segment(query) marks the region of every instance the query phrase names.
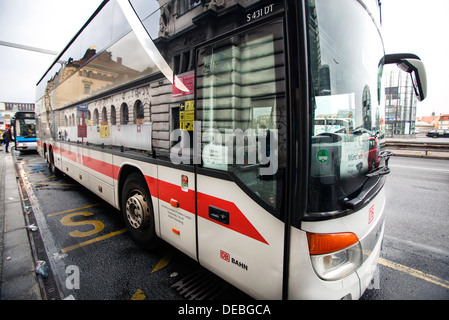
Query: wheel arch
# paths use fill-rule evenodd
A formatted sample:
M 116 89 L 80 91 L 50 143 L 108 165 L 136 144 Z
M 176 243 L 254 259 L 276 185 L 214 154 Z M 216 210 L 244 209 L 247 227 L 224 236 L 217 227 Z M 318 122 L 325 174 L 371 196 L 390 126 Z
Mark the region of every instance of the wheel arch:
M 124 164 L 121 168 L 118 175 L 118 182 L 117 197 L 118 201 L 117 203 L 119 208 L 121 209 L 122 197 L 122 191 L 126 181 L 126 178 L 130 175 L 134 173 L 137 173 L 141 175 L 144 179 L 146 182 L 145 176 L 140 168 L 137 167 L 129 164 Z M 144 186 L 146 187 L 150 195 L 151 195 L 148 185 Z
M 118 174 L 117 193 L 118 207 L 124 217 L 128 230 L 130 233 L 132 238 L 142 247 L 150 249 L 158 245 L 158 237 L 159 237 L 157 229 L 158 220 L 155 215 L 153 199 L 146 177 L 140 168 L 131 164 L 124 164 L 120 169 Z M 127 194 L 127 178 L 132 175 L 131 183 L 136 182 L 136 173 L 141 182 L 138 182 L 139 187 L 145 190 L 148 196 L 146 202 L 148 203 L 149 207 L 150 218 L 148 227 L 145 227 L 143 231 L 128 227 L 130 222 L 126 220 L 126 209 L 124 208 L 125 204 L 123 203 L 126 199 L 123 198 L 125 191 Z M 148 224 L 144 223 L 142 224 L 146 225 Z

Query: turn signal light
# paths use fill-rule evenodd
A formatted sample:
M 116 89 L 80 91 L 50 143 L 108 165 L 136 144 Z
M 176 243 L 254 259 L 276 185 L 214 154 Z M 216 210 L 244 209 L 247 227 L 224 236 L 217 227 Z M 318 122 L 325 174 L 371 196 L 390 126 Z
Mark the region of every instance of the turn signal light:
M 171 198 L 170 203 L 172 207 L 177 207 L 175 208 L 179 207 L 179 202 L 177 200 L 173 199 L 172 199 Z
M 307 238 L 309 247 L 309 251 L 310 255 L 318 255 L 325 254 L 342 250 L 351 246 L 355 244 L 359 241 L 358 237 L 353 233 L 347 232 L 343 233 L 321 234 L 315 233 L 311 233 L 307 232 Z

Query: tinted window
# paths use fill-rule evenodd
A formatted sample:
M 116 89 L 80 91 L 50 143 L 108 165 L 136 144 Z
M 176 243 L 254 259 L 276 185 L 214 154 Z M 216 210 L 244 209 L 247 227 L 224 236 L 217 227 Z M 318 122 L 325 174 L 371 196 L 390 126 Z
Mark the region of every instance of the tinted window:
M 232 37 L 199 50 L 197 89 L 199 118 L 202 122 L 202 158 L 204 167 L 231 173 L 265 204 L 278 212 L 282 204 L 283 185 L 286 163 L 286 115 L 285 92 L 284 49 L 282 30 L 282 22 L 276 22 L 243 34 Z
M 372 17 L 358 1 L 309 0 L 307 13 L 308 41 L 312 82 L 310 103 L 314 120 L 312 128 L 309 197 L 309 210 L 313 212 L 321 212 L 339 210 L 342 199 L 351 197 L 362 185 L 366 180 L 366 174 L 379 166 L 379 153 L 371 150 L 377 145 L 383 145 L 385 125 L 385 114 L 384 107 L 381 103 L 381 86 L 382 64 L 384 53 L 380 36 Z

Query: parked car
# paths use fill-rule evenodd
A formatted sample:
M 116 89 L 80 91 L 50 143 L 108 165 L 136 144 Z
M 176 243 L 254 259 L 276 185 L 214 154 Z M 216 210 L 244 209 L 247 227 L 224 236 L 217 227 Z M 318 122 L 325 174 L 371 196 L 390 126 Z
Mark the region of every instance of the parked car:
M 449 139 L 449 132 L 448 130 L 438 129 L 434 129 L 429 131 L 428 131 L 426 135 L 428 137 L 436 138 L 441 137 L 448 137 Z

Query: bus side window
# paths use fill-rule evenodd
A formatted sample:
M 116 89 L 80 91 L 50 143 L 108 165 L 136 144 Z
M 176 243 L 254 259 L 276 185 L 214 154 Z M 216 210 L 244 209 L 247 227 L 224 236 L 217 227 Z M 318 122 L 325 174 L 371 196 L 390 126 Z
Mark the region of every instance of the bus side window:
M 285 95 L 284 47 L 281 21 L 276 21 L 243 34 L 239 34 L 206 47 L 200 49 L 198 53 L 197 88 L 198 117 L 202 125 L 202 161 L 203 167 L 229 172 L 245 185 L 248 190 L 259 199 L 264 206 L 270 208 L 276 214 L 280 209 L 283 190 L 283 179 L 286 163 L 286 128 L 287 124 Z

